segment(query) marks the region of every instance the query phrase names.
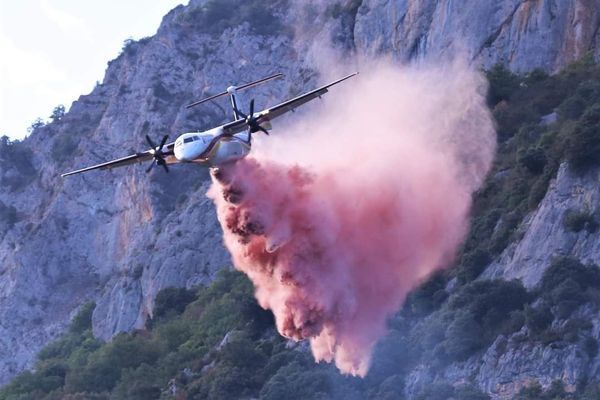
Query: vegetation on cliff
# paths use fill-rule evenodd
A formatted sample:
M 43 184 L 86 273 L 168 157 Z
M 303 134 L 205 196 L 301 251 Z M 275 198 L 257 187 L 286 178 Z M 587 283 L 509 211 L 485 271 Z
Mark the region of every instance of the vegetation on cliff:
M 542 199 L 561 162 L 567 161 L 581 175 L 600 162 L 600 69 L 587 57 L 553 77 L 538 71 L 519 77 L 499 65 L 486 73 L 490 82 L 489 103 L 498 124 L 499 150 L 493 172 L 475 200 L 473 227 L 454 268 L 434 276 L 410 294 L 403 309 L 389 320 L 389 334 L 377 345 L 371 370 L 365 380 L 341 376 L 331 365 L 315 364 L 305 345 L 286 341 L 275 332 L 273 317 L 256 304 L 250 282 L 240 273 L 224 270 L 212 285 L 191 290 L 171 288 L 161 291 L 156 299 L 154 316 L 143 330 L 118 335 L 106 344 L 93 337 L 91 326 L 92 303 L 83 306 L 67 333 L 41 351 L 33 371 L 22 373 L 0 391 L 0 399 L 227 399 L 238 398 L 287 399 L 363 398 L 392 399 L 402 398 L 407 379 L 416 366 L 426 365 L 435 372 L 454 362 L 465 362 L 493 346 L 499 351 L 526 341 L 533 346 L 573 346 L 590 360 L 598 355 L 598 344 L 591 333 L 592 326 L 581 317 L 583 310 L 597 312 L 600 307 L 600 269 L 569 258 L 557 258 L 536 289 L 528 291 L 518 282 L 476 280 L 485 266 L 519 235 L 518 224 Z M 560 399 L 597 398 L 600 388 L 589 376 L 577 385 L 577 392 L 568 392 L 559 381 L 546 388 L 535 382 L 518 393 L 521 399 L 546 398 Z M 471 384 L 455 386 L 451 382 L 421 387 L 417 399 L 485 399 L 490 397 Z M 574 210 L 564 224 L 574 231 L 597 232 L 596 210 Z M 4 206 L 0 217 L 6 224 L 16 218 L 14 210 Z M 1 146 L 20 146 L 4 141 Z
M 254 299 L 250 282 L 239 272 L 223 270 L 211 286 L 191 290 L 170 288 L 158 293 L 155 312 L 146 329 L 116 336 L 111 342 L 104 343 L 94 338 L 91 329 L 92 302 L 83 306 L 66 334 L 42 350 L 33 372 L 23 372 L 0 392 L 0 398 L 8 400 L 43 399 L 229 399 L 237 398 L 286 399 L 326 399 L 402 398 L 405 378 L 414 367 L 426 361 L 439 368 L 451 362 L 465 360 L 490 346 L 499 336 L 519 332 L 519 340 L 548 343 L 575 343 L 592 357 L 598 353 L 598 345 L 590 334 L 591 327 L 581 320 L 568 318 L 580 307 L 600 308 L 600 269 L 596 266 L 584 266 L 572 259 L 560 259 L 550 268 L 535 291 L 527 292 L 518 282 L 478 281 L 470 283 L 447 295 L 448 300 L 438 310 L 418 316 L 409 308 L 415 304 L 411 300 L 405 309 L 390 320 L 390 332 L 377 347 L 371 372 L 364 380 L 340 375 L 332 365 L 315 364 L 306 346 L 287 341 L 275 332 L 271 314 L 259 308 Z M 419 398 L 434 399 L 445 393 L 464 399 L 488 399 L 487 395 L 472 385 L 444 385 L 423 388 Z M 599 389 L 595 383 L 582 384 L 579 395 Z M 560 387 L 562 395 L 554 398 L 575 398 Z M 530 393 L 538 393 L 534 388 L 523 392 L 523 399 Z

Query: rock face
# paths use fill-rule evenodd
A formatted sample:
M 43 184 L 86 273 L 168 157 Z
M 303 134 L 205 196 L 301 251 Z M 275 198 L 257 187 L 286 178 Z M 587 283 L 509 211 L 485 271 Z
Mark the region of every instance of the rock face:
M 458 1 L 452 0 L 430 1 L 408 0 L 365 0 L 358 11 L 355 34 L 357 50 L 369 54 L 392 52 L 399 60 L 422 59 L 430 56 L 439 57 L 450 56 L 457 52 L 464 52 L 474 61 L 487 67 L 501 61 L 515 71 L 525 72 L 537 67 L 553 72 L 591 51 L 598 58 L 598 47 L 600 19 L 600 0 L 583 1 L 573 0 L 468 0 Z
M 107 339 L 116 333 L 142 327 L 150 314 L 155 293 L 166 286 L 189 286 L 210 281 L 217 270 L 229 264 L 212 206 L 205 197 L 208 173 L 192 165 L 176 166 L 168 176 L 157 170 L 147 175 L 140 166 L 61 179 L 59 173 L 147 148 L 144 135 L 159 139 L 164 135 L 206 128 L 229 119 L 227 101 L 210 103 L 190 112 L 183 107 L 191 100 L 212 94 L 231 84 L 247 82 L 279 71 L 291 77 L 251 92 L 259 105 L 270 105 L 317 84 L 316 70 L 328 66 L 324 48 L 343 55 L 354 54 L 359 59 L 387 53 L 401 61 L 447 56 L 459 47 L 476 62 L 488 66 L 500 60 L 519 72 L 538 67 L 553 71 L 591 50 L 597 53 L 600 0 L 483 1 L 347 0 L 334 4 L 313 0 L 300 5 L 282 0 L 263 7 L 261 2 L 244 2 L 241 14 L 251 16 L 257 6 L 267 18 L 254 23 L 217 17 L 208 20 L 200 10 L 208 1 L 194 0 L 173 10 L 164 18 L 156 36 L 127 44 L 119 57 L 109 63 L 104 80 L 89 95 L 81 96 L 62 119 L 35 130 L 24 142 L 32 154 L 26 158 L 34 173 L 0 163 L 0 179 L 19 178 L 26 184 L 16 186 L 0 185 L 0 204 L 16 209 L 16 222 L 0 224 L 0 384 L 31 364 L 38 350 L 62 331 L 79 306 L 90 299 L 98 302 L 93 317 L 95 335 Z M 532 218 L 526 236 L 488 270 L 489 276 L 517 277 L 534 285 L 552 253 L 576 254 L 586 260 L 599 261 L 598 244 L 583 234 L 566 233 L 560 222 L 566 208 L 579 208 L 598 201 L 599 193 L 591 194 L 599 176 L 576 180 L 563 168 L 552 190 Z M 544 249 L 532 245 L 540 236 L 551 235 Z
M 575 233 L 568 225 L 567 218 L 570 213 L 593 214 L 600 203 L 600 170 L 595 170 L 583 176 L 579 176 L 570 171 L 566 164 L 562 164 L 556 179 L 551 184 L 545 197 L 533 214 L 528 217 L 521 228 L 525 232 L 521 240 L 510 245 L 496 261 L 490 265 L 482 275 L 483 278 L 520 279 L 526 287 L 531 288 L 537 284 L 553 259 L 558 256 L 573 256 L 585 263 L 592 263 L 600 265 L 600 245 L 595 230 L 583 229 Z

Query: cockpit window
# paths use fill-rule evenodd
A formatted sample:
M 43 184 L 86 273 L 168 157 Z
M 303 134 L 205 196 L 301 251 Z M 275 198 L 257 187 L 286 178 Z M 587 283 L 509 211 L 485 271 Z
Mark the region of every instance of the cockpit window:
M 189 137 L 184 139 L 184 143 L 189 143 L 194 141 L 194 138 L 193 137 Z

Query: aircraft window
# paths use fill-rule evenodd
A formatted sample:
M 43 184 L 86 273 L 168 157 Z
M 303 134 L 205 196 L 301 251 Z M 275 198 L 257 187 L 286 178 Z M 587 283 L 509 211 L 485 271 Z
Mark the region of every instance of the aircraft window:
M 201 139 L 197 136 L 193 136 L 194 141 L 197 141 Z
M 189 143 L 195 140 L 194 139 L 193 137 L 189 137 L 184 139 L 184 143 Z

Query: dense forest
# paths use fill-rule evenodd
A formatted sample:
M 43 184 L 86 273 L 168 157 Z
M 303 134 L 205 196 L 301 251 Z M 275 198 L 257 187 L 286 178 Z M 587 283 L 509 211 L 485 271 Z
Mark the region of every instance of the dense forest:
M 600 163 L 600 69 L 588 56 L 551 77 L 539 69 L 521 77 L 498 65 L 486 72 L 490 85 L 488 101 L 497 123 L 499 148 L 495 165 L 483 189 L 476 194 L 471 231 L 453 267 L 431 277 L 409 295 L 403 309 L 389 319 L 389 332 L 376 348 L 370 372 L 365 379 L 341 376 L 331 364 L 315 364 L 306 344 L 288 341 L 276 333 L 272 315 L 257 306 L 249 279 L 237 272 L 225 269 L 209 287 L 163 289 L 156 298 L 153 318 L 147 322 L 145 329 L 119 335 L 106 343 L 94 338 L 90 324 L 94 303 L 84 304 L 67 332 L 41 351 L 33 370 L 22 373 L 0 391 L 0 399 L 224 399 L 247 398 L 274 399 L 402 399 L 406 375 L 422 362 L 436 369 L 486 350 L 499 335 L 517 333 L 522 341 L 550 344 L 573 343 L 593 358 L 598 352 L 598 343 L 592 336 L 590 323 L 576 316 L 578 308 L 600 309 L 600 268 L 569 258 L 556 258 L 536 288 L 527 291 L 520 282 L 477 279 L 485 267 L 521 234 L 519 224 L 541 201 L 560 164 L 566 161 L 580 175 Z M 575 393 L 567 391 L 559 380 L 544 390 L 536 381 L 519 392 L 518 399 L 600 399 L 600 381 L 580 382 Z M 456 385 L 452 382 L 441 382 L 424 389 L 418 399 L 489 399 L 488 395 L 472 384 Z M 573 210 L 563 222 L 569 230 L 596 232 L 600 222 L 600 210 Z M 0 140 L 0 157 L 4 154 L 28 154 L 22 143 Z M 0 203 L 0 227 L 14 220 L 14 211 Z M 19 151 L 4 152 L 7 145 Z

